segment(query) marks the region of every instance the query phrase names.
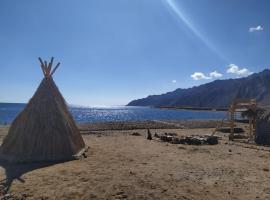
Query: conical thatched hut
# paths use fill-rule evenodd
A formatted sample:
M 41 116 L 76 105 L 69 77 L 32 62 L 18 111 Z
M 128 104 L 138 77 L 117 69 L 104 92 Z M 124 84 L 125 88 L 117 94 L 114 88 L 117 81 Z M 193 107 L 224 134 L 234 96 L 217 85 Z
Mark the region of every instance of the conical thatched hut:
M 259 113 L 259 114 L 256 121 L 256 132 L 255 139 L 256 143 L 260 144 L 269 145 L 270 145 L 270 110 L 264 110 Z
M 51 63 L 44 62 L 39 58 L 44 76 L 44 78 L 33 96 L 25 108 L 16 118 L 11 125 L 8 134 L 4 140 L 2 145 L 0 148 L 0 158 L 12 162 L 26 162 L 49 161 L 70 160 L 75 158 L 84 152 L 85 148 L 85 144 L 81 135 L 68 109 L 64 99 L 58 89 L 53 80 L 52 76 L 61 63 L 58 63 L 52 71 L 53 57 L 50 62 Z

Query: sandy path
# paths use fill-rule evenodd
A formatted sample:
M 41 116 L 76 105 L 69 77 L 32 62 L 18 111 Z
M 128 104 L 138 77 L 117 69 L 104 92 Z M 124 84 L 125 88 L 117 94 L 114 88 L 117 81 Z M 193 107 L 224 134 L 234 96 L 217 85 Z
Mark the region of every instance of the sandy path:
M 15 166 L 5 166 L 0 168 L 0 179 L 5 179 L 7 175 L 14 178 L 10 184 L 9 193 L 19 195 L 25 194 L 26 199 L 214 199 L 270 199 L 270 158 L 270 152 L 242 147 L 238 145 L 226 144 L 224 139 L 219 145 L 209 146 L 200 146 L 178 145 L 146 140 L 144 136 L 130 136 L 131 131 L 105 131 L 101 136 L 97 135 L 84 136 L 85 141 L 90 147 L 87 158 L 83 159 L 44 167 L 19 165 Z M 189 130 L 168 130 L 168 132 L 175 132 L 179 134 L 210 133 L 210 129 L 191 129 Z M 2 185 L 7 186 L 7 181 L 3 180 Z M 141 133 L 145 135 L 145 130 L 137 130 Z M 167 130 L 157 130 L 153 132 L 163 132 Z

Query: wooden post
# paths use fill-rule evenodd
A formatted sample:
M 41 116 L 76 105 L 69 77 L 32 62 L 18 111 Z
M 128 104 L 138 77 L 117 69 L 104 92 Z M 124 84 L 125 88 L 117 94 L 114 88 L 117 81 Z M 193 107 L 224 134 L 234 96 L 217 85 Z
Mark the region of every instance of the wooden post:
M 53 62 L 54 58 L 55 57 L 52 57 L 50 63 L 49 61 L 48 70 L 49 74 L 50 74 Z
M 252 127 L 253 131 L 252 139 L 255 140 L 256 134 L 256 121 L 257 117 L 256 115 L 253 119 L 253 129 Z
M 234 102 L 231 106 L 230 111 L 231 123 L 230 121 L 231 125 L 231 132 L 229 136 L 229 140 L 231 140 L 232 141 L 234 137 L 234 122 L 235 118 L 234 113 L 235 113 L 235 109 Z
M 43 73 L 46 78 L 46 73 L 44 68 L 44 64 L 41 58 L 39 56 L 38 60 L 39 59 L 41 65 L 40 65 Z
M 60 63 L 60 61 L 56 66 L 51 73 L 51 75 L 53 75 L 58 67 L 59 67 Z
M 47 78 L 53 75 L 57 69 L 59 67 L 60 63 L 57 64 L 52 71 L 51 73 L 51 71 L 54 58 L 55 57 L 52 57 L 50 62 L 48 64 L 47 61 L 43 61 L 39 56 L 38 60 L 39 59 L 41 66 L 42 71 L 45 77 Z
M 249 117 L 249 139 L 251 140 L 252 139 L 253 131 L 253 126 L 252 121 L 253 121 L 251 117 Z

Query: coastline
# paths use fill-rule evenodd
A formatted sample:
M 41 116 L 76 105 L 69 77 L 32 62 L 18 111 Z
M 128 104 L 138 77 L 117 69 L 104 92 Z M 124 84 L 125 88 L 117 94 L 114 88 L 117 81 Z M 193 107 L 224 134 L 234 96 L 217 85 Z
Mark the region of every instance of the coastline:
M 199 111 L 215 111 L 213 112 L 218 111 L 227 111 L 230 109 L 228 108 L 222 108 L 206 107 L 197 107 L 181 106 L 158 106 L 153 108 L 157 108 L 162 109 L 183 110 Z
M 102 122 L 88 123 L 78 124 L 79 129 L 82 133 L 86 131 L 92 131 L 117 130 L 125 130 L 146 129 L 175 129 L 179 128 L 181 129 L 208 128 L 215 128 L 219 123 L 220 125 L 220 120 L 142 120 L 140 121 L 128 121 L 106 122 Z

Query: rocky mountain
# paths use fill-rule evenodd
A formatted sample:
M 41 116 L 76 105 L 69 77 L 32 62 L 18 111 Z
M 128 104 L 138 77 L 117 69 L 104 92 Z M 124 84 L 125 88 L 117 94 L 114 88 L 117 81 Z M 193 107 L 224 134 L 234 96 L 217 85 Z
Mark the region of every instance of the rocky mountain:
M 270 104 L 270 69 L 266 69 L 259 73 L 255 73 L 247 77 L 243 78 L 222 80 L 216 80 L 212 82 L 198 86 L 186 89 L 177 89 L 174 91 L 159 95 L 152 95 L 145 98 L 134 100 L 127 104 L 129 106 L 168 106 L 191 107 L 200 107 L 223 108 L 227 107 L 230 105 L 234 98 L 256 98 L 258 102 L 265 104 Z

